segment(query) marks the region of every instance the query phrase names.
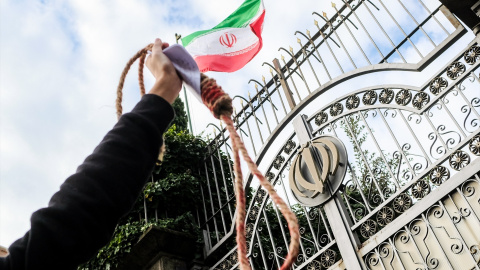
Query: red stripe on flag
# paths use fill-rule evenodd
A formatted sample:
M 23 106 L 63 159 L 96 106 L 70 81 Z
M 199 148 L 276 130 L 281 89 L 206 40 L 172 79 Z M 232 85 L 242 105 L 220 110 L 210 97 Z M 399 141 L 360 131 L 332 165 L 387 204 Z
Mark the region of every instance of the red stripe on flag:
M 265 10 L 264 10 L 257 20 L 251 23 L 250 26 L 254 34 L 261 40 L 261 35 L 263 28 L 264 19 L 265 15 Z
M 257 42 L 253 47 L 253 48 L 244 53 L 235 54 L 213 55 L 206 55 L 198 56 L 194 58 L 201 72 L 211 71 L 228 72 L 233 72 L 238 70 L 245 66 L 259 51 L 262 46 L 262 42 Z

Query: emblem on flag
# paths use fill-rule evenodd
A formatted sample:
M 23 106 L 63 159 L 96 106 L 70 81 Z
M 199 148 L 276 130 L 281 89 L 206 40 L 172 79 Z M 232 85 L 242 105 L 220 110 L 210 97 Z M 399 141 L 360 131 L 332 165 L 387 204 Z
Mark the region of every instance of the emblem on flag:
M 229 48 L 233 47 L 233 46 L 237 41 L 237 39 L 235 35 L 227 32 L 227 33 L 221 35 L 219 39 L 220 44 Z
M 233 72 L 238 70 L 245 66 L 260 50 L 263 44 L 261 35 L 265 14 L 265 9 L 262 0 L 245 0 L 240 7 L 218 25 L 211 29 L 199 31 L 191 34 L 182 39 L 182 43 L 187 50 L 194 58 L 201 72 L 211 71 L 228 72 Z

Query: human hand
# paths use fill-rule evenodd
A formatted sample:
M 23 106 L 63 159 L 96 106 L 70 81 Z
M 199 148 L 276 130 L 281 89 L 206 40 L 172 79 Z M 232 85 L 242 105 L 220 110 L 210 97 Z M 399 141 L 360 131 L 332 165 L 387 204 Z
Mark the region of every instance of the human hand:
M 179 77 L 173 65 L 166 55 L 163 53 L 163 49 L 167 48 L 169 45 L 168 43 L 164 43 L 158 38 L 157 38 L 152 49 L 152 54 L 147 57 L 146 61 L 146 65 L 156 79 L 155 84 L 149 92 L 149 94 L 155 94 L 163 98 L 168 102 L 172 104 L 177 97 L 181 89 L 182 81 Z

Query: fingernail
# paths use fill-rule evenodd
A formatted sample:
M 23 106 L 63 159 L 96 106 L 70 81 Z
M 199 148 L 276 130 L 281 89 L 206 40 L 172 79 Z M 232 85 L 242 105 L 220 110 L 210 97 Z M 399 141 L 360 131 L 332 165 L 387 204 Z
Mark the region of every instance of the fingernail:
M 158 38 L 156 38 L 155 41 L 156 42 L 160 41 L 160 39 Z

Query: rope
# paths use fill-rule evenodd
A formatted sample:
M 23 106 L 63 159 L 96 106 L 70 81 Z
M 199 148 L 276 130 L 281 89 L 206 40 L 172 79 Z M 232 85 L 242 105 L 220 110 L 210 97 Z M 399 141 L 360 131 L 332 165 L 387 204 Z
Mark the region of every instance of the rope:
M 277 193 L 272 185 L 259 170 L 257 166 L 248 153 L 243 142 L 237 132 L 232 117 L 233 112 L 232 99 L 217 84 L 215 80 L 201 73 L 201 97 L 203 102 L 216 118 L 220 119 L 224 122 L 229 133 L 232 144 L 234 163 L 235 184 L 234 182 L 237 203 L 236 236 L 238 257 L 241 270 L 251 270 L 247 255 L 247 245 L 245 233 L 246 205 L 245 191 L 243 185 L 243 177 L 240 162 L 240 153 L 247 164 L 250 171 L 258 178 L 261 185 L 267 191 L 273 202 L 277 206 L 287 222 L 291 238 L 287 256 L 280 270 L 285 270 L 290 269 L 298 254 L 300 236 L 297 218 L 284 201 Z M 141 95 L 145 94 L 145 89 L 143 77 L 143 68 L 147 51 L 152 49 L 153 44 L 150 44 L 136 53 L 127 63 L 122 73 L 117 90 L 116 106 L 118 119 L 122 113 L 122 91 L 126 75 L 134 62 L 139 59 L 138 77 Z
M 138 71 L 138 77 L 140 88 L 140 92 L 142 96 L 145 94 L 145 89 L 143 75 L 143 69 L 146 55 L 148 51 L 152 49 L 153 43 L 148 45 L 144 48 L 140 50 L 129 60 L 124 68 L 120 77 L 119 83 L 117 87 L 116 111 L 118 120 L 121 117 L 123 109 L 122 105 L 123 93 L 123 88 L 126 76 L 130 68 L 135 61 L 140 58 L 140 63 Z

